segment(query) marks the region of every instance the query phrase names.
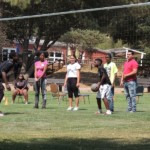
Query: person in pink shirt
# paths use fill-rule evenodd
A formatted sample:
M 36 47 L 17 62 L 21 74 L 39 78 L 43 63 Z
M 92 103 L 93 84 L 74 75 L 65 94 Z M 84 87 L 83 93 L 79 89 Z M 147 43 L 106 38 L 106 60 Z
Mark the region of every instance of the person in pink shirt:
M 138 70 L 138 63 L 135 61 L 134 56 L 134 52 L 132 51 L 128 51 L 127 56 L 127 60 L 124 64 L 124 67 L 121 80 L 120 84 L 121 86 L 124 85 L 124 89 L 127 101 L 128 101 L 128 107 L 127 111 L 132 112 L 136 112 L 136 91 L 137 83 L 137 79 L 136 75 Z
M 39 56 L 39 61 L 36 61 L 35 63 L 35 67 L 34 76 L 35 82 L 34 86 L 35 92 L 35 104 L 34 108 L 39 108 L 39 99 L 40 89 L 41 87 L 42 99 L 43 99 L 42 108 L 46 108 L 46 87 L 47 81 L 46 76 L 46 72 L 48 65 L 48 63 L 46 59 L 45 60 L 46 54 L 47 53 L 41 52 Z

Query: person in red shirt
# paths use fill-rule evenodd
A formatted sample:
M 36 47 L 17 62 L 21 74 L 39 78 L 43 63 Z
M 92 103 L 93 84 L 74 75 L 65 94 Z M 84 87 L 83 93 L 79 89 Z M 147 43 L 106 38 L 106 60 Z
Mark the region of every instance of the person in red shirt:
M 132 51 L 128 51 L 127 56 L 127 60 L 124 64 L 124 66 L 121 80 L 120 84 L 121 86 L 124 85 L 124 89 L 127 101 L 128 101 L 128 107 L 127 111 L 132 112 L 136 112 L 136 91 L 137 83 L 137 79 L 136 75 L 138 70 L 138 64 L 134 58 L 134 52 Z

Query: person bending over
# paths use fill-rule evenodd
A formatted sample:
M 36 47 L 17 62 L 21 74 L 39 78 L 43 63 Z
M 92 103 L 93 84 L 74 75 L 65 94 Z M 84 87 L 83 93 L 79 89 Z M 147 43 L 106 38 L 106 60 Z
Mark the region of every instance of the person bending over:
M 5 61 L 0 64 L 0 89 L 1 87 L 0 94 L 0 103 L 2 100 L 4 95 L 4 91 L 2 83 L 2 81 L 4 81 L 6 88 L 8 91 L 11 91 L 10 85 L 9 85 L 7 77 L 7 73 L 13 69 L 14 71 L 14 75 L 17 70 L 15 69 L 14 68 L 15 65 L 18 61 L 18 56 L 15 52 L 11 52 L 9 55 L 9 60 L 7 60 Z M 4 116 L 5 115 L 1 112 L 0 111 L 0 116 Z

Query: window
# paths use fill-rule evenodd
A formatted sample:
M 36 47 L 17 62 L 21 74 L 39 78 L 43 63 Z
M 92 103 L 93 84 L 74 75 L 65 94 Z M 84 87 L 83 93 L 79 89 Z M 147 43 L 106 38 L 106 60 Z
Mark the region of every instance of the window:
M 61 60 L 62 59 L 63 61 L 63 56 L 62 52 L 50 52 L 49 55 L 49 59 L 48 57 L 49 62 L 56 62 L 57 60 Z
M 7 60 L 8 52 L 8 50 L 7 49 L 3 49 L 2 59 L 3 61 Z
M 54 56 L 54 52 L 50 52 L 50 57 L 53 57 Z
M 4 47 L 6 48 L 2 48 L 2 61 L 8 60 L 9 58 L 9 54 L 12 52 L 16 52 L 16 49 L 14 48 L 8 48 Z
M 55 55 L 55 57 L 61 57 L 61 53 L 56 52 Z

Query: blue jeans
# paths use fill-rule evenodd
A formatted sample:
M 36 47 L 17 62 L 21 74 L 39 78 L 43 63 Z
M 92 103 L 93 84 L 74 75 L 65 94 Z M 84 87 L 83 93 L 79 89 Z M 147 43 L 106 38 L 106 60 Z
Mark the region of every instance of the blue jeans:
M 114 87 L 111 88 L 112 99 L 109 100 L 109 107 L 111 111 L 114 111 L 114 99 L 113 101 L 114 93 Z
M 130 81 L 128 82 L 124 82 L 124 89 L 127 101 L 128 101 L 128 111 L 131 111 L 136 112 L 136 92 L 137 82 L 135 81 Z
M 45 78 L 41 78 L 40 80 L 35 82 L 34 86 L 35 94 L 35 107 L 38 108 L 39 101 L 40 87 L 41 89 L 42 96 L 43 102 L 42 108 L 43 106 L 43 108 L 46 107 L 46 89 L 47 79 Z

